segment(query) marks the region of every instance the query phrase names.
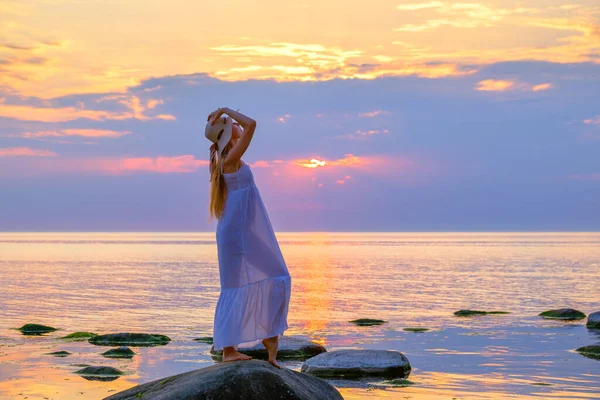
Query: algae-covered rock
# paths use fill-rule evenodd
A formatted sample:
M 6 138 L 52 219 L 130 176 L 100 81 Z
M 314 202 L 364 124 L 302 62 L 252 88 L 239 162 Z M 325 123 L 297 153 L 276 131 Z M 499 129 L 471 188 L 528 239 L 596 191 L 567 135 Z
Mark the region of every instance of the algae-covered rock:
M 596 359 L 600 360 L 600 343 L 597 343 L 597 344 L 580 347 L 580 348 L 576 349 L 577 352 L 589 358 Z
M 509 314 L 509 312 L 503 311 L 490 311 L 472 310 L 464 309 L 466 310 L 461 310 L 454 312 L 454 316 L 465 317 L 475 316 L 486 315 L 498 315 Z
M 56 328 L 44 325 L 38 324 L 29 323 L 22 326 L 22 327 L 18 328 L 19 331 L 25 335 L 38 335 L 55 331 L 58 329 Z
M 194 338 L 193 340 L 209 344 L 213 344 L 213 337 L 202 337 L 198 338 Z
M 80 370 L 73 372 L 83 377 L 84 379 L 92 381 L 111 381 L 117 379 L 125 373 L 113 367 L 107 366 L 89 366 Z
M 171 339 L 165 335 L 141 333 L 117 333 L 113 334 L 108 334 L 95 336 L 89 339 L 88 342 L 95 345 L 114 346 L 114 345 L 121 346 L 131 346 L 140 347 L 165 345 L 171 341 Z
M 112 349 L 109 350 L 101 354 L 105 357 L 114 358 L 131 358 L 136 354 L 128 347 L 124 346 L 120 346 L 120 347 Z
M 59 338 L 59 339 L 63 339 L 75 341 L 80 340 L 86 340 L 93 337 L 97 336 L 97 334 L 89 332 L 75 332 L 68 335 Z
M 418 333 L 422 332 L 426 332 L 430 330 L 429 328 L 411 327 L 407 327 L 402 329 L 405 331 L 410 332 L 414 332 Z
M 587 316 L 583 312 L 573 309 L 567 308 L 562 309 L 558 309 L 545 311 L 538 315 L 542 317 L 548 319 L 567 320 L 565 321 L 579 320 L 584 318 Z
M 67 351 L 55 351 L 57 352 L 45 353 L 47 355 L 52 355 L 58 357 L 64 357 L 73 354 Z
M 378 319 L 360 318 L 362 319 L 357 319 L 350 321 L 349 322 L 353 323 L 359 326 L 371 326 L 384 324 L 386 321 Z

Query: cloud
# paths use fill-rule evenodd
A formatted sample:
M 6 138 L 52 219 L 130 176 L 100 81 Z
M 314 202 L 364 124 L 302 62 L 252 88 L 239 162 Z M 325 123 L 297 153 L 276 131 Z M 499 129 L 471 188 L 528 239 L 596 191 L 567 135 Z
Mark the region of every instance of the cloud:
M 259 160 L 251 164 L 251 167 L 256 168 L 270 168 L 274 166 L 267 161 L 263 160 Z
M 26 132 L 18 134 L 3 135 L 6 137 L 10 137 L 33 138 L 33 139 L 49 137 L 57 137 L 78 136 L 83 137 L 106 138 L 116 138 L 133 133 L 129 131 L 118 131 L 98 129 L 90 129 L 84 128 L 82 129 L 67 129 L 48 131 Z
M 596 115 L 596 116 L 589 119 L 585 119 L 584 122 L 586 124 L 593 125 L 600 124 L 600 115 Z
M 362 130 L 358 129 L 352 134 L 334 136 L 334 139 L 341 139 L 362 140 L 383 133 L 389 133 L 389 129 L 374 129 Z
M 0 157 L 57 157 L 57 154 L 55 152 L 48 150 L 43 150 L 33 149 L 26 147 L 14 147 L 10 148 L 0 148 Z
M 99 157 L 62 159 L 50 162 L 41 162 L 36 165 L 30 167 L 28 173 L 47 174 L 81 174 L 96 173 L 112 175 L 129 175 L 139 173 L 152 173 L 167 174 L 192 173 L 197 171 L 200 167 L 208 166 L 208 161 L 195 159 L 193 155 L 183 155 L 179 156 L 137 157 Z
M 543 84 L 533 85 L 535 86 L 531 87 L 531 90 L 535 92 L 550 89 L 552 86 L 553 85 L 549 83 L 545 83 Z
M 153 158 L 148 157 L 134 158 L 127 158 L 112 160 L 106 160 L 94 161 L 95 165 L 99 165 L 101 171 L 118 173 L 131 172 L 146 172 L 169 173 L 186 173 L 195 172 L 199 167 L 208 165 L 208 160 L 197 160 L 191 155 L 182 155 L 184 156 L 168 157 L 164 156 Z
M 467 28 L 490 27 L 494 26 L 505 18 L 511 16 L 526 14 L 534 14 L 540 11 L 533 8 L 514 7 L 516 8 L 497 8 L 478 3 L 451 3 L 432 2 L 428 3 L 399 5 L 397 8 L 402 11 L 417 11 L 430 8 L 432 12 L 443 15 L 446 18 L 432 18 L 421 24 L 406 24 L 394 29 L 397 31 L 418 32 L 435 29 L 441 27 L 448 26 L 458 28 Z
M 410 11 L 421 10 L 431 8 L 439 8 L 444 6 L 444 3 L 437 1 L 431 1 L 433 2 L 423 3 L 411 3 L 398 5 L 397 8 L 399 10 L 406 11 Z
M 287 120 L 291 117 L 290 114 L 285 114 L 285 115 L 278 117 L 278 121 L 283 124 L 285 124 Z
M 527 91 L 531 91 L 536 92 L 546 90 L 552 88 L 552 84 L 548 83 L 533 85 L 513 80 L 505 80 L 487 79 L 478 82 L 474 90 L 483 91 L 509 91 L 514 90 Z
M 376 117 L 382 115 L 387 115 L 388 113 L 387 111 L 381 110 L 370 111 L 372 112 L 359 113 L 358 116 L 360 117 L 364 117 L 371 118 Z
M 0 108 L 0 117 L 10 118 L 27 121 L 54 122 L 65 122 L 80 119 L 85 119 L 99 121 L 136 119 L 144 121 L 153 120 L 175 120 L 175 116 L 168 114 L 160 114 L 152 116 L 148 116 L 145 112 L 149 109 L 143 106 L 140 99 L 136 96 L 124 95 L 113 95 L 100 98 L 97 102 L 101 102 L 109 100 L 115 100 L 126 107 L 128 111 L 110 111 L 86 109 L 74 106 L 64 107 L 41 107 L 26 105 L 3 104 Z
M 489 79 L 483 80 L 478 82 L 477 85 L 476 90 L 483 91 L 503 91 L 508 90 L 514 86 L 514 82 L 506 80 L 500 80 Z

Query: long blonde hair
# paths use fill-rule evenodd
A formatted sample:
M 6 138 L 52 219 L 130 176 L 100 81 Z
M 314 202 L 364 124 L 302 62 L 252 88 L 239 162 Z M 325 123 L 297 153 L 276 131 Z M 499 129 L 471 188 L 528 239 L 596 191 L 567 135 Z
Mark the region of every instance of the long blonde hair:
M 209 164 L 211 188 L 210 189 L 210 196 L 209 211 L 211 218 L 219 219 L 222 216 L 225 204 L 227 193 L 226 185 L 224 177 L 222 173 L 222 167 L 223 161 L 226 157 L 230 148 L 231 148 L 230 143 L 226 145 L 221 156 L 217 158 L 218 146 L 216 143 L 210 146 L 210 160 Z

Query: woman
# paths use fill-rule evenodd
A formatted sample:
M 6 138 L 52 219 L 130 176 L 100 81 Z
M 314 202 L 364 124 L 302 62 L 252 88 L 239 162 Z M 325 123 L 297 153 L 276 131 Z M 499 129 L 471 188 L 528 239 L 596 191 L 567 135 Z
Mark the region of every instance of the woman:
M 204 135 L 213 143 L 210 149 L 210 170 L 211 178 L 210 211 L 211 216 L 218 219 L 216 234 L 218 253 L 221 292 L 216 306 L 214 322 L 214 350 L 223 350 L 223 361 L 246 360 L 252 358 L 237 351 L 238 347 L 250 347 L 262 341 L 268 352 L 268 362 L 280 369 L 276 359 L 278 344 L 278 336 L 288 328 L 287 317 L 291 288 L 291 279 L 262 200 L 248 164 L 244 163 L 241 159 L 250 144 L 256 128 L 256 122 L 248 116 L 228 108 L 220 108 L 209 115 Z

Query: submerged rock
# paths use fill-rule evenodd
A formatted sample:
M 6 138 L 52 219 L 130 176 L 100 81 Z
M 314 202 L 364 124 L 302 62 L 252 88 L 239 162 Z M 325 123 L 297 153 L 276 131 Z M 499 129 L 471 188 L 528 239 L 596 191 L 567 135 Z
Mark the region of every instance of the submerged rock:
M 595 312 L 589 315 L 587 320 L 586 327 L 590 329 L 600 329 L 600 310 L 599 312 Z
M 430 330 L 429 328 L 411 327 L 407 327 L 402 329 L 405 331 L 410 332 L 418 332 L 416 333 L 422 332 L 426 332 Z
M 88 342 L 95 345 L 101 345 L 110 346 L 114 345 L 142 347 L 149 346 L 165 345 L 171 341 L 171 339 L 164 335 L 140 333 L 117 333 L 113 334 L 108 334 L 95 336 L 89 339 Z
M 120 347 L 113 349 L 111 349 L 101 354 L 105 357 L 114 358 L 131 358 L 136 354 L 131 349 L 125 346 L 120 346 Z
M 576 349 L 577 352 L 589 358 L 597 359 L 600 360 L 600 343 L 597 343 L 597 344 L 585 346 L 580 348 Z
M 406 378 L 410 375 L 411 367 L 409 361 L 402 353 L 396 351 L 382 350 L 342 350 L 324 353 L 305 361 L 301 369 L 302 372 L 321 377 L 354 379 L 369 376 L 374 376 L 390 378 Z
M 57 352 L 45 353 L 47 355 L 52 355 L 58 357 L 64 357 L 73 354 L 67 351 L 55 351 Z
M 89 332 L 75 332 L 65 336 L 61 337 L 58 339 L 74 340 L 72 341 L 81 340 L 85 340 L 95 336 L 97 336 L 97 334 Z
M 568 308 L 563 309 L 558 309 L 546 311 L 539 314 L 539 316 L 547 319 L 570 320 L 579 320 L 584 318 L 587 316 L 583 312 Z
M 141 399 L 164 400 L 176 399 L 183 400 L 299 400 L 344 400 L 339 392 L 324 380 L 284 368 L 278 369 L 265 361 L 253 360 L 233 362 L 220 363 L 213 366 L 192 371 L 157 380 L 134 387 L 108 397 L 103 400 L 134 400 Z
M 327 351 L 324 347 L 308 340 L 291 336 L 279 336 L 279 346 L 277 356 L 278 360 L 305 360 Z M 249 348 L 238 348 L 239 352 L 250 356 L 257 359 L 266 360 L 268 359 L 268 352 L 262 343 L 261 343 Z M 222 350 L 215 351 L 213 345 L 210 350 L 212 357 L 217 360 L 222 358 Z
M 108 366 L 89 366 L 74 372 L 75 373 L 81 375 L 84 379 L 92 381 L 111 381 L 117 379 L 125 373 L 115 368 Z
M 193 340 L 209 344 L 213 344 L 213 337 L 202 337 L 198 338 L 194 338 Z
M 373 319 L 363 318 L 362 319 L 358 319 L 350 321 L 349 322 L 353 323 L 359 326 L 369 326 L 380 325 L 386 322 L 387 321 L 377 319 Z
M 38 335 L 55 331 L 58 329 L 53 327 L 37 324 L 26 324 L 19 328 L 18 329 L 22 334 L 27 335 Z
M 501 311 L 490 311 L 470 310 L 461 310 L 454 312 L 454 316 L 465 317 L 475 316 L 482 315 L 494 315 L 509 314 L 509 312 Z

